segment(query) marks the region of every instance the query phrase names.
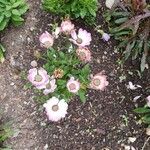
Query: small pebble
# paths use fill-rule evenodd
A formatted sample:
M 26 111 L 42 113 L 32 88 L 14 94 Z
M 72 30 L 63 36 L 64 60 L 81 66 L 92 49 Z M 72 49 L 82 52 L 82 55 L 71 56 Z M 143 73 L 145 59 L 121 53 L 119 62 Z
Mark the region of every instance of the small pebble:
M 136 141 L 136 137 L 130 137 L 128 138 L 131 143 L 134 143 Z
M 37 61 L 33 60 L 31 63 L 32 68 L 33 67 L 37 67 Z
M 150 128 L 147 128 L 146 131 L 146 133 L 149 137 L 150 135 Z
M 48 145 L 47 143 L 44 147 L 44 150 L 47 150 L 48 149 Z

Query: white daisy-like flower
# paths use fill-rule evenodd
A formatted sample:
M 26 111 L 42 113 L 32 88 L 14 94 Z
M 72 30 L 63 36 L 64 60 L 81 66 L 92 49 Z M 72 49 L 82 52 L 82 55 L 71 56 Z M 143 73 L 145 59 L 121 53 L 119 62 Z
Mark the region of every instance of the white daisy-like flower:
M 65 100 L 62 99 L 62 100 L 57 99 L 59 98 L 53 97 L 50 99 L 43 105 L 44 107 L 49 120 L 55 122 L 56 122 L 65 117 L 67 113 L 68 105 L 65 101 Z

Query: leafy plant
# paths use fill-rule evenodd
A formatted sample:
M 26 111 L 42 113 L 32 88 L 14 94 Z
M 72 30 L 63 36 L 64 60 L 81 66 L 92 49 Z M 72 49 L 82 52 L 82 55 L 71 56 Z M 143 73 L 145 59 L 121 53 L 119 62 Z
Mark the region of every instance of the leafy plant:
M 61 51 L 55 50 L 51 48 L 47 51 L 47 55 L 46 58 L 47 62 L 44 66 L 45 70 L 46 69 L 50 76 L 52 76 L 55 70 L 59 69 L 63 70 L 63 76 L 61 79 L 57 79 L 56 84 L 57 84 L 57 88 L 53 94 L 50 96 L 54 96 L 59 97 L 66 100 L 67 101 L 69 101 L 75 94 L 69 92 L 66 86 L 67 82 L 72 76 L 80 80 L 80 87 L 81 87 L 77 94 L 82 102 L 85 102 L 86 98 L 85 96 L 86 92 L 89 82 L 89 80 L 90 68 L 88 64 L 85 65 L 81 64 L 81 62 L 74 53 L 74 52 L 68 54 Z
M 142 122 L 150 125 L 150 106 L 149 108 L 146 104 L 146 106 L 137 108 L 133 111 L 137 113 L 141 116 L 141 120 Z
M 28 10 L 28 6 L 24 0 L 0 0 L 0 31 L 4 30 L 8 25 L 11 22 L 13 25 L 18 26 L 22 24 L 24 20 L 22 17 L 23 14 L 24 16 L 24 13 Z
M 79 18 L 79 17 L 86 20 L 88 23 L 92 23 L 96 16 L 96 13 L 98 9 L 98 1 L 96 0 L 44 0 L 43 3 L 43 7 L 47 10 L 53 13 L 58 14 L 62 16 L 68 15 L 73 18 Z
M 9 123 L 3 124 L 1 120 L 0 121 L 0 149 L 2 150 L 6 150 L 4 149 L 8 150 L 12 150 L 6 147 L 8 146 L 4 146 L 4 143 L 3 145 L 4 141 L 5 141 L 14 134 L 11 129 L 10 126 L 10 124 Z
M 129 1 L 125 1 L 118 3 L 118 6 L 113 10 L 108 10 L 105 15 L 104 15 L 109 25 L 111 34 L 115 37 L 115 39 L 119 41 L 118 49 L 122 52 L 123 63 L 125 61 L 131 56 L 132 60 L 135 60 L 141 58 L 140 63 L 140 69 L 142 73 L 146 67 L 146 65 L 148 58 L 150 50 L 150 12 L 149 7 L 146 3 L 145 0 L 139 1 L 141 0 L 133 0 Z

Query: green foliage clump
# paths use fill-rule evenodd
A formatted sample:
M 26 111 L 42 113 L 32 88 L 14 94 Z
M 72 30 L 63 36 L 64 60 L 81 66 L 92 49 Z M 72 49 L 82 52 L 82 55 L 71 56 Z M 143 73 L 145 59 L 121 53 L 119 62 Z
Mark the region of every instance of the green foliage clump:
M 28 6 L 24 0 L 0 0 L 0 31 L 4 30 L 8 25 L 10 23 L 11 23 L 16 26 L 18 26 L 22 24 L 24 20 L 22 17 L 23 14 L 28 10 Z
M 0 119 L 0 150 L 12 150 L 3 144 L 3 143 L 14 134 L 10 127 L 10 124 L 9 123 L 3 124 L 1 118 Z
M 141 121 L 146 124 L 150 125 L 150 106 L 149 108 L 146 104 L 146 106 L 137 108 L 133 111 L 137 113 L 141 116 Z
M 96 13 L 98 9 L 98 1 L 96 0 L 44 0 L 43 5 L 44 8 L 49 11 L 53 13 L 61 15 L 61 16 L 70 15 L 70 17 L 75 18 L 79 18 L 79 17 L 86 20 L 87 21 L 89 21 L 89 23 L 92 23 L 96 16 Z
M 70 53 L 66 53 L 61 51 L 55 50 L 51 48 L 52 49 L 47 50 L 47 54 L 46 58 L 47 62 L 44 66 L 44 67 L 45 68 L 51 77 L 56 69 L 60 69 L 63 70 L 63 77 L 60 79 L 58 79 L 56 80 L 57 88 L 55 91 L 51 96 L 59 97 L 62 99 L 64 99 L 69 102 L 69 100 L 76 95 L 70 92 L 69 92 L 66 86 L 67 82 L 72 76 L 79 80 L 80 84 L 80 90 L 79 90 L 77 95 L 79 96 L 81 101 L 85 103 L 86 97 L 85 95 L 89 84 L 89 82 L 90 68 L 88 64 L 81 64 L 81 62 L 77 57 L 73 51 Z
M 119 41 L 118 49 L 122 52 L 122 59 L 124 63 L 128 58 L 132 58 L 133 62 L 135 60 L 139 60 L 140 62 L 140 69 L 142 73 L 146 67 L 148 60 L 150 49 L 150 12 L 148 4 L 147 5 L 145 1 L 140 1 L 140 2 L 133 0 L 133 3 L 129 2 L 125 2 L 119 3 L 118 4 L 116 8 L 112 10 L 108 10 L 104 15 L 109 26 L 110 32 L 114 37 L 115 39 Z

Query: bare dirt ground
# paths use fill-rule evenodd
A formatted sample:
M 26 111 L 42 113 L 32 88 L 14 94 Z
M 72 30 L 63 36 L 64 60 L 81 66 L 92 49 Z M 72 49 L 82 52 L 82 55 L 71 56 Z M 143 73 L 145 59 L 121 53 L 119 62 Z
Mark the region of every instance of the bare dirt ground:
M 46 117 L 43 113 L 42 107 L 40 106 L 33 100 L 35 94 L 30 90 L 26 90 L 23 88 L 25 83 L 21 76 L 22 72 L 28 70 L 30 67 L 30 62 L 34 59 L 34 52 L 39 49 L 38 36 L 47 29 L 50 33 L 50 23 L 54 23 L 54 20 L 58 20 L 58 16 L 53 16 L 45 12 L 40 9 L 40 0 L 31 0 L 27 2 L 30 4 L 30 9 L 26 16 L 26 22 L 22 27 L 18 28 L 10 27 L 1 35 L 1 39 L 7 49 L 6 60 L 4 64 L 0 65 L 0 106 L 3 111 L 4 122 L 8 121 L 12 122 L 13 129 L 17 131 L 15 135 L 9 140 L 6 142 L 11 146 L 13 150 L 72 150 L 124 150 L 122 149 L 129 150 L 134 148 L 137 150 L 141 150 L 147 138 L 144 127 L 137 122 L 137 118 L 132 110 L 135 108 L 135 103 L 132 101 L 133 97 L 140 93 L 144 93 L 144 87 L 147 87 L 149 82 L 148 71 L 145 75 L 142 83 L 137 76 L 128 75 L 129 66 L 123 72 L 116 62 L 119 56 L 118 54 L 114 52 L 116 42 L 112 40 L 108 43 L 104 43 L 99 35 L 94 30 L 92 27 L 86 27 L 87 30 L 92 33 L 93 39 L 91 48 L 93 56 L 93 62 L 91 63 L 91 67 L 94 73 L 105 70 L 110 84 L 105 92 L 101 92 L 90 90 L 89 89 L 87 102 L 85 104 L 81 104 L 76 98 L 69 106 L 68 116 L 63 120 L 57 123 L 48 122 Z M 130 80 L 137 84 L 140 84 L 143 88 L 134 92 L 126 89 L 126 85 Z M 105 8 L 101 7 L 98 16 L 97 23 L 101 25 L 103 29 L 107 28 L 101 15 L 104 9 Z M 76 26 L 85 28 L 85 25 L 80 22 L 75 22 Z M 149 150 L 150 143 L 146 145 L 144 150 Z M 127 75 L 128 77 L 122 82 L 119 81 Z M 134 67 L 133 64 L 129 64 L 131 71 Z M 134 143 L 130 138 L 135 139 Z

